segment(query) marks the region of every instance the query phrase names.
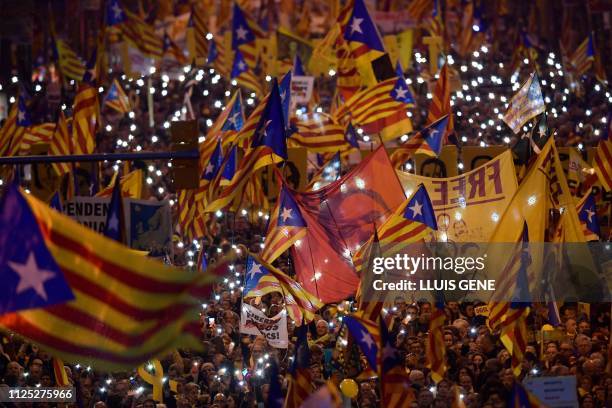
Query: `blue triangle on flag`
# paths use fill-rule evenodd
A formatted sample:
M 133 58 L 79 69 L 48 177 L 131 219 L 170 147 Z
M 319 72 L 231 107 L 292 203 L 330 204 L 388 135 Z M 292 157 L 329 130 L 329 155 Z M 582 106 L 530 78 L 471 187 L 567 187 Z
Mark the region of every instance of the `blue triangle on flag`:
M 281 227 L 285 226 L 296 227 L 306 227 L 306 223 L 302 216 L 302 215 L 295 199 L 285 186 L 283 186 L 281 191 L 278 219 L 278 226 Z
M 235 53 L 234 61 L 232 67 L 231 73 L 230 75 L 231 79 L 234 79 L 238 77 L 244 72 L 248 71 L 248 66 L 244 59 L 243 55 L 242 54 L 238 49 Z
M 289 127 L 290 123 L 289 122 L 289 112 L 291 96 L 291 85 L 292 75 L 291 70 L 284 75 L 279 84 L 279 90 L 282 104 L 283 108 L 283 117 L 285 122 L 285 126 Z
M 255 36 L 247 23 L 246 18 L 243 12 L 238 4 L 234 4 L 232 26 L 232 49 L 236 50 L 239 46 L 253 42 L 256 40 Z
M 437 224 L 434 210 L 426 190 L 422 183 L 411 197 L 409 202 L 406 206 L 403 215 L 406 219 L 422 223 L 428 226 L 433 230 L 437 230 Z
M 229 153 L 229 157 L 226 162 L 222 175 L 222 179 L 232 180 L 235 174 L 236 170 L 236 166 L 237 158 L 236 160 L 237 152 L 237 146 L 234 146 Z
M 376 27 L 371 17 L 363 0 L 355 0 L 352 14 L 345 29 L 344 38 L 349 41 L 359 42 L 365 44 L 369 49 L 384 52 L 384 47 L 379 35 Z
M 256 287 L 258 283 L 261 278 L 269 273 L 267 269 L 262 265 L 255 260 L 252 256 L 248 256 L 246 263 L 245 286 L 243 293 L 247 294 Z
M 210 181 L 214 178 L 218 171 L 223 159 L 222 155 L 221 146 L 221 141 L 219 140 L 216 147 L 212 154 L 208 164 L 203 170 L 202 179 Z
M 241 96 L 239 94 L 233 104 L 230 112 L 222 127 L 221 131 L 240 131 L 244 123 L 244 113 L 243 113 Z
M 273 153 L 285 160 L 287 159 L 287 147 L 285 133 L 284 115 L 277 80 L 273 79 L 272 89 L 271 89 L 268 100 L 254 134 L 254 138 L 252 143 L 252 147 L 266 146 L 272 149 Z
M 593 233 L 601 237 L 601 232 L 597 215 L 595 198 L 593 194 L 589 194 L 582 207 L 578 215 L 580 221 L 586 223 L 586 227 Z
M 421 133 L 422 136 L 426 142 L 434 152 L 438 155 L 440 154 L 443 144 L 444 136 L 446 132 L 449 120 L 449 116 L 445 115 L 422 130 Z
M 0 279 L 2 283 L 0 287 L 0 315 L 11 312 L 29 309 L 45 307 L 66 302 L 74 299 L 74 295 L 59 266 L 47 247 L 39 225 L 29 205 L 15 184 L 11 184 L 6 190 L 0 205 Z

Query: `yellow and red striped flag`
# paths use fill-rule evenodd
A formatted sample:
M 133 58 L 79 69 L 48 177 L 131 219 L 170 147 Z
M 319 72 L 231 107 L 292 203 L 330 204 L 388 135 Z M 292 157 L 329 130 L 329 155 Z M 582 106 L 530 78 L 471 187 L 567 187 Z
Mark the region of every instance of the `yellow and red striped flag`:
M 129 113 L 132 109 L 129 98 L 124 91 L 121 86 L 117 79 L 115 78 L 112 83 L 104 99 L 103 104 L 104 105 L 109 107 L 120 113 Z
M 241 195 L 247 182 L 255 171 L 268 165 L 278 163 L 287 159 L 287 149 L 282 104 L 278 84 L 274 78 L 270 98 L 265 98 L 265 105 L 252 132 L 252 139 L 250 147 L 230 182 L 217 198 L 206 206 L 205 212 L 213 212 L 228 206 L 232 201 Z M 221 171 L 213 181 L 212 188 L 217 189 L 221 185 Z M 250 124 L 250 117 L 242 131 Z
M 27 128 L 30 124 L 27 108 L 25 104 L 25 98 L 21 94 L 17 103 L 14 103 L 4 124 L 0 132 L 0 156 L 15 156 L 19 152 L 23 138 Z
M 54 52 L 56 61 L 61 72 L 64 77 L 77 81 L 81 81 L 85 72 L 85 65 L 81 59 L 70 47 L 64 40 L 56 39 L 54 46 Z
M 19 155 L 24 155 L 29 153 L 32 146 L 33 145 L 41 143 L 48 143 L 50 142 L 55 129 L 56 125 L 55 123 L 43 123 L 43 124 L 31 126 L 27 128 L 22 139 L 20 147 Z
M 54 130 L 50 143 L 49 150 L 49 155 L 68 155 L 72 154 L 70 138 L 68 131 L 68 125 L 63 112 L 60 112 Z M 59 162 L 57 163 L 51 163 L 56 172 L 60 176 L 70 173 L 71 167 L 67 162 Z
M 284 406 L 286 408 L 299 408 L 315 390 L 314 386 L 312 382 L 312 375 L 310 371 L 310 365 L 311 355 L 307 338 L 308 326 L 302 325 L 297 330 L 297 338 L 294 358 L 291 366 L 288 371 L 289 375 L 289 383 Z
M 391 154 L 390 159 L 395 168 L 399 168 L 410 158 L 417 154 L 424 154 L 431 157 L 437 157 L 440 153 L 443 145 L 443 141 L 450 119 L 447 114 L 422 130 L 412 137 L 405 143 L 400 146 Z
M 5 195 L 0 213 L 12 215 L 0 220 L 0 230 L 5 234 L 20 235 L 8 258 L 1 258 L 4 273 L 25 273 L 24 265 L 32 279 L 36 275 L 40 281 L 22 293 L 16 288 L 17 278 L 10 296 L 15 306 L 4 310 L 0 320 L 0 326 L 20 334 L 66 362 L 85 364 L 107 371 L 129 371 L 154 357 L 163 355 L 178 347 L 197 348 L 201 346 L 199 316 L 200 299 L 210 295 L 218 276 L 214 273 L 194 274 L 186 270 L 174 268 L 135 253 L 128 248 L 93 231 L 52 209 L 32 196 L 21 193 L 16 186 L 10 186 Z M 23 296 L 28 295 L 29 301 L 23 304 Z M 23 246 L 29 238 L 30 246 Z
M 127 10 L 123 9 L 125 20 L 118 25 L 122 33 L 127 40 L 146 56 L 156 59 L 161 59 L 163 55 L 164 46 L 162 38 L 157 35 L 153 26 L 149 24 L 142 18 L 138 15 Z
M 612 191 L 612 141 L 607 138 L 600 140 L 593 159 L 593 166 L 603 188 L 607 191 Z
M 448 115 L 448 123 L 445 134 L 443 136 L 443 142 L 447 143 L 449 135 L 454 132 L 454 124 L 452 111 L 450 103 L 451 84 L 450 83 L 450 74 L 446 63 L 440 70 L 438 79 L 433 93 L 433 97 L 429 107 L 427 119 L 429 125 L 437 121 L 446 115 Z
M 120 181 L 122 196 L 132 198 L 138 199 L 142 198 L 143 183 L 144 175 L 143 170 L 139 169 L 135 170 L 123 175 L 120 179 Z M 96 194 L 96 197 L 111 197 L 117 174 L 115 173 L 108 186 L 103 189 Z
M 410 244 L 422 242 L 430 235 L 432 230 L 437 230 L 437 225 L 433 208 L 425 187 L 421 184 L 413 194 L 401 204 L 387 220 L 382 225 L 377 228 L 377 234 L 379 241 L 381 256 L 393 256 L 401 251 Z M 353 263 L 357 272 L 361 272 L 367 265 L 368 259 L 365 255 L 374 239 L 373 237 L 357 251 L 353 257 Z
M 446 362 L 446 347 L 444 341 L 444 328 L 446 317 L 443 300 L 441 299 L 436 299 L 435 305 L 430 317 L 428 333 L 428 340 L 426 344 L 426 348 L 427 366 L 430 370 L 430 374 L 434 382 L 438 383 L 443 379 L 447 369 Z M 436 297 L 441 297 L 441 292 L 436 292 Z
M 306 234 L 306 223 L 301 214 L 301 211 L 295 199 L 290 191 L 284 184 L 281 187 L 276 205 L 272 211 L 265 240 L 265 245 L 260 257 L 267 262 L 272 262 L 299 240 L 304 238 Z
M 52 359 L 53 371 L 53 375 L 55 379 L 55 382 L 58 387 L 63 387 L 67 386 L 71 384 L 66 372 L 65 368 L 64 363 L 61 359 L 54 357 Z
M 240 51 L 242 54 L 247 65 L 253 70 L 256 66 L 259 55 L 258 42 L 264 38 L 264 32 L 259 26 L 253 17 L 246 12 L 235 2 L 233 10 L 232 27 L 232 50 L 235 52 Z
M 412 123 L 407 116 L 407 108 L 414 103 L 409 96 L 409 90 L 403 78 L 394 77 L 380 82 L 373 86 L 356 93 L 334 113 L 334 119 L 340 123 L 346 123 L 350 121 L 355 125 L 361 127 L 366 134 L 380 133 L 384 140 L 389 140 L 411 131 Z
M 576 76 L 579 77 L 585 74 L 592 66 L 594 61 L 595 55 L 595 50 L 593 42 L 593 37 L 591 33 L 578 47 L 570 57 L 569 59 L 573 70 Z
M 191 14 L 188 22 L 186 34 L 187 42 L 187 46 L 189 53 L 191 62 L 197 66 L 201 66 L 205 64 L 208 53 L 208 45 L 206 39 L 208 32 L 206 25 L 204 4 L 196 2 L 191 7 Z
M 73 154 L 89 154 L 93 153 L 95 146 L 95 136 L 99 119 L 98 90 L 89 85 L 83 83 L 80 84 L 74 100 L 73 113 L 73 127 L 72 131 L 73 149 Z
M 293 319 L 295 324 L 299 326 L 302 322 L 309 323 L 314 319 L 316 311 L 320 309 L 324 304 L 313 294 L 309 292 L 299 283 L 269 263 L 264 261 L 259 257 L 253 254 L 250 254 L 257 263 L 267 270 L 271 277 L 276 278 L 280 287 L 280 291 L 284 297 L 288 315 Z
M 289 137 L 288 142 L 288 147 L 304 147 L 313 152 L 323 153 L 328 152 L 335 152 L 349 148 L 345 138 L 345 131 L 344 127 L 335 121 L 330 115 L 323 113 L 313 113 L 300 117 L 296 124 L 296 132 Z
M 545 106 L 538 78 L 534 71 L 515 95 L 511 99 L 507 110 L 503 117 L 504 122 L 512 129 L 514 133 L 519 133 L 523 125 L 529 120 L 545 111 Z

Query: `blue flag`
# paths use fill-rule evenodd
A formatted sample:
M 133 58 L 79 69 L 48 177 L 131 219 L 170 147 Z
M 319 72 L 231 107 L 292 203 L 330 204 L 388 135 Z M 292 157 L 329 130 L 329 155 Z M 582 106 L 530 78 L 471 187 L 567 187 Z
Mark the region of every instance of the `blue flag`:
M 254 134 L 254 138 L 252 143 L 252 147 L 266 146 L 272 149 L 273 153 L 285 160 L 287 159 L 287 148 L 285 134 L 285 129 L 283 109 L 277 81 L 273 79 L 272 88 L 267 102 Z
M 295 352 L 294 359 L 290 368 L 289 373 L 293 375 L 299 370 L 304 369 L 309 369 L 310 365 L 310 360 L 311 356 L 307 339 L 308 325 L 303 323 L 296 329 L 297 339 L 295 347 Z
M 280 196 L 280 200 L 278 220 L 278 227 L 306 227 L 306 223 L 293 196 L 283 184 Z
M 62 208 L 61 198 L 60 197 L 59 192 L 56 192 L 51 199 L 50 203 L 50 207 L 61 213 L 63 209 Z
M 119 0 L 111 0 L 107 3 L 106 16 L 106 26 L 110 27 L 111 26 L 117 25 L 126 21 L 126 17 L 124 12 L 120 4 L 119 5 Z
M 234 4 L 233 12 L 232 29 L 232 49 L 237 50 L 240 45 L 247 44 L 255 41 L 256 37 L 247 23 L 246 19 L 240 7 L 236 4 Z
M 267 269 L 262 265 L 255 260 L 252 256 L 248 256 L 246 263 L 245 286 L 243 292 L 245 294 L 247 294 L 256 287 L 259 282 L 261 278 L 269 273 Z
M 384 321 L 384 319 L 380 319 L 381 341 L 382 346 L 381 361 L 382 366 L 380 370 L 384 373 L 389 371 L 398 366 L 403 365 L 403 360 L 401 354 L 398 349 L 394 345 L 394 340 L 393 336 L 389 332 L 387 326 Z
M 415 102 L 414 98 L 406 82 L 402 76 L 400 76 L 395 83 L 394 87 L 391 91 L 391 96 L 396 100 L 408 104 L 414 104 Z
M 588 230 L 597 235 L 601 237 L 601 232 L 597 215 L 596 208 L 595 199 L 593 194 L 589 194 L 582 207 L 578 215 L 580 221 L 585 223 Z
M 210 40 L 209 47 L 209 49 L 207 57 L 207 63 L 210 64 L 214 62 L 218 56 L 218 52 L 216 44 L 214 40 Z
M 279 372 L 277 363 L 275 359 L 272 359 L 270 366 L 270 382 L 267 405 L 267 408 L 282 408 L 284 405 L 284 397 L 279 379 Z
M 203 171 L 201 178 L 202 179 L 210 181 L 214 178 L 218 171 L 221 165 L 223 159 L 222 156 L 221 145 L 221 141 L 219 140 L 216 147 L 211 156 L 209 162 L 206 167 Z
M 367 360 L 372 370 L 377 371 L 377 360 L 378 346 L 373 336 L 361 322 L 350 316 L 345 316 L 342 321 L 347 327 L 353 338 L 360 348 Z
M 97 57 L 97 47 L 95 47 L 92 52 L 91 56 L 86 65 L 86 69 L 82 81 L 91 85 L 95 85 L 97 77 L 96 71 Z
M 221 178 L 227 180 L 232 180 L 235 174 L 237 161 L 236 159 L 237 153 L 237 146 L 235 146 L 228 152 L 229 156 L 225 164 Z
M 296 53 L 294 58 L 293 69 L 293 75 L 298 76 L 305 76 L 305 73 L 302 62 L 298 54 Z
M 363 0 L 355 0 L 352 14 L 344 33 L 344 38 L 348 41 L 353 41 L 365 44 L 369 49 L 384 52 L 384 47 L 375 25 L 371 17 Z
M 421 184 L 413 195 L 405 209 L 403 214 L 404 218 L 424 224 L 437 231 L 437 224 L 434 211 L 430 199 L 424 186 Z
M 47 247 L 38 223 L 30 207 L 17 186 L 13 183 L 7 188 L 0 204 L 0 279 L 2 283 L 0 287 L 0 315 L 11 312 L 29 309 L 45 307 L 69 301 L 74 299 L 74 295 L 59 266 Z
M 231 110 L 221 129 L 223 131 L 239 131 L 242 129 L 244 122 L 244 114 L 242 106 L 242 99 L 240 93 L 236 98 L 231 108 Z
M 449 120 L 449 116 L 445 115 L 427 127 L 421 130 L 421 134 L 430 148 L 434 151 L 436 155 L 439 155 L 442 149 L 444 136 L 446 132 Z
M 198 265 L 197 264 L 198 270 L 199 272 L 203 272 L 207 270 L 208 264 L 207 259 L 204 248 L 202 248 L 199 254 Z
M 242 54 L 239 50 L 236 50 L 235 55 L 234 61 L 232 67 L 231 73 L 230 75 L 231 79 L 234 79 L 238 77 L 243 73 L 248 71 L 248 66 L 244 59 L 244 58 Z
M 396 76 L 399 78 L 404 78 L 404 72 L 399 59 L 396 64 Z
M 119 176 L 117 176 L 113 189 L 106 220 L 104 235 L 109 238 L 119 242 L 123 242 L 123 236 L 124 226 L 122 206 L 122 196 Z
M 359 149 L 359 144 L 356 131 L 355 130 L 352 124 L 352 123 L 349 122 L 345 135 L 345 138 L 348 143 L 353 147 Z
M 281 80 L 279 87 L 280 96 L 283 109 L 283 114 L 284 122 L 287 129 L 290 126 L 289 119 L 289 112 L 291 96 L 291 86 L 292 74 L 290 70 Z
M 25 92 L 20 92 L 18 100 L 18 110 L 17 125 L 21 127 L 27 127 L 32 125 L 31 118 L 27 106 Z

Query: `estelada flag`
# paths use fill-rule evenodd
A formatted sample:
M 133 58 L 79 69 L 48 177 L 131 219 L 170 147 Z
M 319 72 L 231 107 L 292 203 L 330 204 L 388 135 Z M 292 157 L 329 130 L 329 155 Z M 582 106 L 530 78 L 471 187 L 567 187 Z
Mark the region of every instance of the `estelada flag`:
M 156 356 L 162 355 L 178 347 L 198 348 L 200 331 L 199 312 L 200 299 L 209 295 L 218 274 L 226 271 L 214 268 L 209 273 L 195 274 L 186 270 L 172 268 L 160 262 L 145 258 L 126 247 L 91 230 L 52 209 L 34 197 L 21 193 L 14 184 L 7 188 L 0 204 L 0 277 L 3 283 L 0 287 L 0 326 L 20 334 L 67 362 L 91 365 L 101 370 L 112 371 L 130 370 Z

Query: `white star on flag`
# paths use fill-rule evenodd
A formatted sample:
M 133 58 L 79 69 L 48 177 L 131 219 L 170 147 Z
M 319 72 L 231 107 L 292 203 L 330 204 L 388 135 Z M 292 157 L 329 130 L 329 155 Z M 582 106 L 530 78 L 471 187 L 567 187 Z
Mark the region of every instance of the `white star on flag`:
M 408 91 L 404 88 L 400 86 L 401 87 L 396 88 L 395 90 L 397 98 L 403 99 L 404 98 L 405 98 Z
M 116 212 L 113 212 L 109 220 L 108 225 L 109 230 L 117 231 L 119 226 L 119 221 Z
M 292 209 L 290 208 L 284 207 L 282 211 L 281 217 L 284 223 L 285 221 L 286 223 L 287 219 L 292 218 Z
M 363 343 L 367 344 L 368 349 L 371 350 L 374 345 L 374 342 L 371 335 L 366 331 L 361 331 L 361 338 L 363 342 Z
M 246 40 L 248 32 L 244 27 L 240 26 L 236 29 L 236 34 L 237 38 L 242 40 Z
M 17 262 L 8 261 L 9 267 L 15 271 L 19 276 L 20 280 L 16 289 L 17 295 L 29 289 L 33 289 L 42 299 L 47 300 L 47 294 L 44 287 L 44 283 L 56 275 L 54 272 L 38 268 L 35 257 L 33 252 L 31 251 L 25 264 L 15 263 Z
M 383 349 L 383 355 L 382 353 L 383 361 L 394 358 L 396 354 L 396 351 L 388 342 Z
M 22 109 L 18 110 L 18 120 L 19 122 L 23 122 L 25 119 L 25 113 Z
M 116 3 L 114 4 L 113 4 L 112 8 L 115 18 L 117 18 L 121 17 L 121 15 L 122 11 L 120 6 Z
M 206 168 L 206 170 L 205 174 L 207 174 L 207 175 L 212 173 L 214 169 L 214 166 L 209 162 Z
M 351 24 L 351 29 L 352 33 L 358 32 L 362 34 L 363 34 L 362 30 L 360 26 L 364 19 L 362 18 L 360 18 L 354 17 Z
M 232 115 L 228 118 L 228 122 L 233 126 L 235 127 L 236 125 L 237 120 L 240 115 L 240 113 L 238 112 Z
M 241 71 L 245 70 L 246 66 L 244 62 L 242 61 L 241 60 L 238 64 L 238 67 L 240 71 Z
M 423 215 L 422 213 L 422 209 L 423 205 L 419 204 L 417 200 L 415 200 L 415 202 L 413 206 L 408 208 L 413 211 L 413 216 L 415 217 L 418 215 Z
M 593 222 L 592 218 L 595 214 L 595 212 L 590 209 L 585 209 L 586 214 L 587 212 L 587 216 L 589 223 L 591 223 Z
M 261 267 L 262 266 L 257 263 L 253 263 L 253 265 L 249 272 L 249 279 L 253 279 L 256 274 L 262 274 Z

